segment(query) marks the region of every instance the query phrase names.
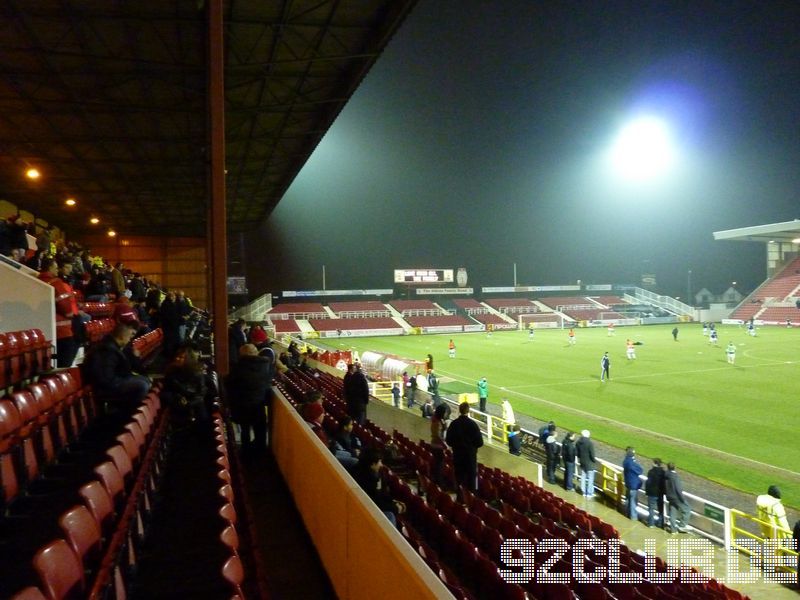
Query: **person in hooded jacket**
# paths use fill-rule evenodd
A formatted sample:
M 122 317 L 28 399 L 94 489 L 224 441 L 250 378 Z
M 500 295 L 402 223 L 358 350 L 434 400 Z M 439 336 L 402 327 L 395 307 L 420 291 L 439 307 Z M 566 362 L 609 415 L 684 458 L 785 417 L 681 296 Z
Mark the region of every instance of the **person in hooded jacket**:
M 239 359 L 233 366 L 226 379 L 226 385 L 228 400 L 231 411 L 232 420 L 241 426 L 242 452 L 243 456 L 252 456 L 266 451 L 267 445 L 266 435 L 267 431 L 266 409 L 268 391 L 271 385 L 269 360 L 258 355 L 258 350 L 253 344 L 244 344 L 239 350 Z
M 545 449 L 546 477 L 548 482 L 552 484 L 556 484 L 555 473 L 559 460 L 561 450 L 557 442 L 555 433 L 551 433 L 545 440 Z
M 665 492 L 666 498 L 669 503 L 670 533 L 685 533 L 691 514 L 691 507 L 685 499 L 683 495 L 683 489 L 681 480 L 676 471 L 675 463 L 670 462 L 667 466 L 667 472 L 665 476 Z
M 789 526 L 785 508 L 782 503 L 780 489 L 775 485 L 771 485 L 768 489 L 767 493 L 758 496 L 756 502 L 759 520 L 769 523 L 769 526 L 761 525 L 763 538 L 788 538 L 792 536 L 789 533 Z
M 564 489 L 568 491 L 574 490 L 574 481 L 576 453 L 574 438 L 574 433 L 568 431 L 562 441 L 562 458 L 565 470 L 564 477 Z
M 656 526 L 660 528 L 664 528 L 664 498 L 665 474 L 660 457 L 653 459 L 653 467 L 648 471 L 645 486 L 645 491 L 648 503 L 648 516 L 647 527 Z

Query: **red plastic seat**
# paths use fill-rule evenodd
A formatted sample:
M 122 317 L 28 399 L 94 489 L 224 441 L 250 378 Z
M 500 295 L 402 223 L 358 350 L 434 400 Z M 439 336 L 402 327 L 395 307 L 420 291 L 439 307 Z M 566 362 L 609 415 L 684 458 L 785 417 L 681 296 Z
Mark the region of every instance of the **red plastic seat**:
M 66 540 L 76 555 L 80 558 L 84 569 L 94 571 L 99 562 L 102 539 L 100 526 L 86 506 L 78 505 L 65 512 L 59 519 L 59 524 L 65 535 Z
M 21 493 L 20 478 L 15 460 L 15 456 L 19 442 L 18 433 L 22 426 L 20 415 L 18 409 L 11 401 L 0 401 L 0 508 L 6 507 L 14 501 Z
M 242 597 L 244 597 L 242 590 L 242 585 L 244 581 L 244 572 L 241 561 L 238 555 L 234 554 L 225 562 L 222 568 L 222 575 L 229 583 L 235 593 Z
M 78 557 L 64 539 L 58 539 L 46 545 L 37 552 L 33 559 L 33 565 L 41 580 L 41 588 L 50 600 L 69 600 L 83 598 L 85 585 L 84 573 Z
M 126 485 L 131 485 L 134 479 L 133 464 L 128 452 L 124 446 L 120 444 L 109 448 L 105 455 L 112 461 Z M 129 438 L 131 444 L 135 446 L 131 434 L 122 434 Z
M 38 587 L 30 587 L 25 588 L 13 596 L 11 600 L 47 600 L 47 598 Z
M 107 461 L 97 466 L 94 471 L 100 481 L 111 498 L 116 509 L 120 508 L 125 497 L 125 490 L 124 479 L 113 462 Z M 127 459 L 121 447 L 117 446 L 121 450 L 123 455 Z
M 100 481 L 93 481 L 86 484 L 79 489 L 79 493 L 88 509 L 98 526 L 101 532 L 108 536 L 113 528 L 115 512 L 112 497 L 104 486 Z
M 239 546 L 239 538 L 235 526 L 229 524 L 222 532 L 220 535 L 220 539 L 224 545 L 228 547 L 233 554 L 237 554 Z

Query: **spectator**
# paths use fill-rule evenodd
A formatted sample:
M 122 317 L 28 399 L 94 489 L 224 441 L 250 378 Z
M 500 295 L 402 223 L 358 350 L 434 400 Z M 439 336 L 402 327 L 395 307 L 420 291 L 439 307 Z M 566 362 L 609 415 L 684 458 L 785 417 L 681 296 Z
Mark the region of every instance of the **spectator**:
M 228 334 L 229 348 L 229 361 L 231 366 L 238 360 L 240 348 L 247 343 L 245 328 L 246 323 L 244 319 L 238 318 L 229 328 Z
M 514 423 L 508 433 L 508 445 L 510 454 L 517 456 L 521 456 L 521 451 L 522 437 L 520 431 L 520 426 Z
M 640 463 L 636 460 L 634 447 L 628 447 L 623 462 L 623 475 L 626 488 L 626 504 L 628 517 L 632 520 L 638 520 L 638 514 L 637 510 L 638 500 L 638 491 L 642 485 L 640 476 L 643 472 L 643 468 Z
M 184 413 L 190 421 L 209 422 L 208 411 L 205 403 L 206 399 L 206 388 L 205 365 L 198 360 L 198 353 L 190 347 L 185 346 L 177 353 L 175 359 L 165 368 L 165 375 L 164 390 L 175 412 Z
M 572 432 L 567 432 L 562 442 L 562 460 L 565 468 L 564 479 L 564 489 L 571 492 L 574 488 L 574 481 L 576 454 L 574 435 Z
M 330 447 L 330 440 L 323 426 L 325 414 L 324 408 L 321 402 L 313 402 L 303 406 L 302 414 L 305 421 L 310 425 L 312 430 L 315 434 L 326 447 Z
M 758 496 L 756 501 L 758 516 L 759 520 L 769 524 L 769 526 L 761 525 L 762 536 L 766 538 L 788 538 L 792 536 L 788 533 L 789 527 L 785 509 L 781 501 L 781 494 L 779 488 L 772 484 L 768 489 L 767 493 Z
M 146 301 L 147 291 L 141 273 L 133 273 L 133 276 L 128 285 L 128 288 L 131 292 L 130 300 L 135 303 Z
M 109 279 L 110 279 L 111 291 L 117 299 L 123 294 L 127 287 L 122 272 L 123 264 L 119 261 L 114 267 L 110 267 L 108 271 Z
M 551 432 L 545 440 L 546 477 L 548 482 L 552 484 L 556 484 L 555 471 L 559 462 L 560 456 L 560 449 L 556 437 L 555 432 Z
M 407 401 L 407 408 L 413 408 L 416 399 L 416 395 L 418 384 L 416 375 L 414 375 L 409 377 L 409 391 Z
M 538 442 L 544 445 L 548 436 L 551 435 L 555 435 L 556 431 L 556 424 L 552 421 L 550 421 L 538 430 Z
M 427 378 L 428 392 L 432 397 L 434 406 L 438 406 L 442 402 L 439 393 L 439 383 L 435 373 L 433 370 L 428 372 Z
M 358 457 L 360 453 L 360 444 L 359 439 L 352 435 L 353 425 L 353 420 L 349 417 L 344 417 L 339 425 L 339 429 L 334 438 L 330 443 L 330 449 L 342 465 L 349 470 L 355 467 L 358 462 Z
M 590 430 L 582 430 L 580 439 L 576 443 L 576 454 L 581 468 L 580 483 L 580 490 L 586 498 L 594 498 L 594 483 L 596 467 L 596 461 L 593 442 L 590 438 Z
M 430 396 L 426 396 L 425 401 L 421 408 L 422 417 L 427 419 L 432 418 L 434 414 L 437 407 L 434 407 L 432 400 Z M 439 406 L 445 406 L 443 403 Z
M 401 502 L 393 500 L 388 491 L 388 487 L 381 477 L 382 462 L 380 453 L 374 448 L 365 448 L 360 457 L 354 473 L 354 478 L 359 485 L 392 523 L 396 528 L 397 524 L 396 515 L 405 512 L 405 505 Z
M 241 426 L 242 457 L 252 457 L 266 451 L 267 443 L 266 437 L 267 431 L 266 412 L 267 394 L 271 385 L 268 360 L 258 355 L 258 350 L 251 344 L 244 344 L 239 351 L 239 359 L 234 365 L 226 379 L 226 387 L 232 420 Z
M 56 349 L 58 366 L 62 368 L 72 366 L 78 351 L 78 342 L 75 335 L 76 321 L 80 323 L 81 313 L 78 308 L 77 302 L 74 291 L 71 286 L 58 276 L 58 264 L 54 258 L 48 258 L 43 261 L 43 269 L 39 276 L 40 280 L 52 286 L 55 290 L 56 334 Z
M 648 472 L 645 487 L 648 503 L 648 517 L 647 526 L 650 527 L 656 526 L 660 528 L 664 528 L 664 496 L 665 474 L 660 457 L 653 460 L 653 466 Z
M 442 469 L 446 446 L 445 436 L 447 428 L 445 405 L 443 404 L 435 408 L 431 420 L 431 442 L 433 461 L 431 467 L 431 478 L 436 484 L 441 486 L 443 484 Z
M 111 334 L 107 335 L 97 344 L 91 347 L 84 362 L 84 372 L 88 381 L 93 387 L 96 395 L 107 402 L 109 406 L 116 406 L 124 410 L 137 406 L 143 401 L 152 384 L 147 376 L 135 374 L 142 369 L 138 350 L 132 348 L 128 353 L 126 350 L 136 330 L 126 324 L 117 324 Z
M 127 295 L 131 292 L 127 291 L 114 303 L 114 309 L 113 318 L 118 323 L 124 323 L 136 328 L 138 331 L 139 325 L 138 313 L 135 308 L 131 305 Z
M 669 503 L 670 533 L 685 533 L 691 514 L 691 509 L 683 494 L 682 482 L 676 471 L 675 463 L 669 462 L 667 465 L 667 472 L 665 476 L 665 492 L 666 498 Z
M 354 421 L 360 425 L 364 425 L 366 418 L 367 405 L 369 401 L 369 385 L 366 376 L 361 369 L 360 365 L 356 364 L 344 387 L 344 395 L 347 405 L 347 411 Z
M 402 380 L 403 398 L 407 401 L 409 394 L 410 382 L 410 378 L 407 372 L 404 371 L 402 375 Z M 407 403 L 407 406 L 410 408 L 414 403 Z
M 400 403 L 401 391 L 399 385 L 399 383 L 395 382 L 392 387 L 391 390 L 393 405 L 396 409 L 400 407 Z
M 480 411 L 485 413 L 487 409 L 488 393 L 488 383 L 485 377 L 482 377 L 477 383 L 477 389 L 479 400 Z
M 249 334 L 249 339 L 250 343 L 254 344 L 259 349 L 266 343 L 268 338 L 266 333 L 261 325 L 256 324 L 251 327 Z
M 514 411 L 512 406 L 507 398 L 503 398 L 501 403 L 502 409 L 502 418 L 507 424 L 512 425 L 516 423 Z
M 473 492 L 477 490 L 477 451 L 483 444 L 483 438 L 478 425 L 469 417 L 470 405 L 466 402 L 459 404 L 459 416 L 448 426 L 446 434 L 446 443 L 452 448 L 456 483 Z
M 92 265 L 90 273 L 90 278 L 84 289 L 84 296 L 87 301 L 96 302 L 108 302 L 109 299 L 108 294 L 110 290 L 110 283 L 106 275 L 98 265 Z
M 187 326 L 193 309 L 190 299 L 186 297 L 184 292 L 179 290 L 175 295 L 175 302 L 178 318 L 179 319 L 178 332 L 179 343 L 183 343 L 186 339 Z
M 181 343 L 180 334 L 181 317 L 179 313 L 179 308 L 176 302 L 176 298 L 174 292 L 168 291 L 159 309 L 159 315 L 160 323 L 163 333 L 163 353 L 169 360 L 173 357 Z

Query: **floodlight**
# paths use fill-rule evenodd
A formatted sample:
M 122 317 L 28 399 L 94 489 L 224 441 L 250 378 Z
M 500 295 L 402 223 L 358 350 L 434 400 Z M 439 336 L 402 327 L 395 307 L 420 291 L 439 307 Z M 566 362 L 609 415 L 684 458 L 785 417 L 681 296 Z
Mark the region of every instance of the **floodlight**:
M 648 179 L 661 174 L 667 170 L 675 162 L 675 151 L 670 131 L 666 123 L 657 117 L 644 116 L 636 119 L 627 124 L 619 133 L 611 149 L 610 157 L 615 170 L 627 178 L 634 180 L 641 180 Z
M 28 168 L 25 173 L 26 177 L 30 179 L 35 180 L 39 178 L 40 176 L 40 172 L 35 168 Z

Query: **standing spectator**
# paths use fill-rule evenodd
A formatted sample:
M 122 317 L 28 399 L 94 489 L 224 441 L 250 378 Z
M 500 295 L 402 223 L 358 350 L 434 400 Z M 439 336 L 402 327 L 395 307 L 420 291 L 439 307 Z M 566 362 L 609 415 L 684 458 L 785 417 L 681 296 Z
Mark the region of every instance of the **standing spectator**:
M 159 311 L 160 325 L 163 332 L 163 350 L 165 357 L 169 360 L 174 356 L 180 344 L 180 329 L 181 319 L 178 306 L 175 300 L 175 294 L 171 291 L 169 291 L 161 304 Z
M 507 424 L 512 425 L 516 423 L 514 411 L 508 399 L 504 398 L 501 403 L 502 407 L 502 418 Z
M 226 385 L 228 400 L 231 410 L 232 420 L 241 426 L 242 456 L 250 457 L 266 451 L 266 440 L 267 428 L 265 407 L 267 402 L 267 393 L 271 385 L 269 374 L 269 363 L 267 359 L 258 355 L 258 349 L 251 344 L 244 344 L 239 351 L 239 359 L 233 366 L 226 379 Z
M 256 324 L 251 327 L 249 334 L 249 342 L 253 344 L 260 349 L 264 343 L 266 343 L 268 338 L 266 333 L 261 325 Z
M 239 349 L 248 342 L 244 331 L 246 323 L 244 319 L 238 318 L 229 328 L 228 334 L 229 346 L 229 361 L 231 365 L 237 361 L 239 356 Z
M 664 498 L 665 474 L 660 457 L 653 460 L 653 466 L 648 472 L 645 487 L 648 503 L 648 516 L 647 527 L 656 526 L 660 528 L 664 528 Z
M 640 463 L 636 460 L 634 447 L 627 447 L 626 454 L 623 463 L 623 475 L 626 488 L 626 501 L 628 517 L 632 520 L 638 520 L 637 506 L 638 504 L 638 491 L 642 485 L 640 476 L 643 472 L 643 468 Z
M 564 486 L 565 490 L 570 491 L 574 490 L 574 481 L 576 454 L 574 435 L 572 432 L 567 432 L 562 442 L 562 458 L 565 470 L 564 477 Z
M 416 375 L 411 375 L 409 381 L 409 393 L 407 401 L 407 407 L 412 409 L 415 404 L 416 395 L 418 384 Z
M 459 416 L 448 426 L 446 434 L 446 442 L 452 448 L 455 476 L 457 485 L 463 486 L 468 490 L 473 492 L 477 490 L 477 451 L 483 444 L 483 438 L 478 426 L 469 416 L 469 403 L 464 402 L 459 405 Z
M 360 365 L 356 364 L 350 377 L 347 381 L 347 386 L 344 390 L 344 394 L 347 402 L 347 411 L 354 421 L 360 425 L 364 425 L 366 418 L 367 405 L 369 401 L 369 385 L 366 376 L 361 369 Z
M 756 502 L 759 520 L 763 521 L 770 524 L 770 526 L 761 525 L 763 538 L 787 538 L 791 535 L 788 533 L 789 527 L 785 509 L 781 501 L 781 494 L 779 488 L 774 485 L 770 485 L 766 494 L 759 495 Z
M 71 286 L 58 276 L 58 264 L 54 258 L 48 258 L 43 261 L 43 268 L 38 278 L 42 281 L 52 286 L 55 290 L 56 338 L 57 365 L 62 368 L 72 366 L 78 350 L 78 343 L 75 337 L 75 322 L 80 313 L 74 291 Z
M 95 394 L 110 405 L 115 405 L 125 410 L 135 407 L 145 398 L 151 386 L 151 381 L 145 376 L 136 374 L 135 371 L 141 371 L 142 367 L 139 358 L 139 352 L 135 349 L 125 352 L 135 332 L 134 328 L 126 324 L 117 324 L 112 333 L 106 336 L 97 344 L 91 347 L 84 361 L 84 372 L 88 381 L 92 384 Z
M 610 380 L 610 359 L 606 351 L 601 359 L 601 382 L 605 381 L 606 379 Z
M 401 392 L 398 382 L 394 382 L 391 391 L 393 401 L 393 405 L 396 409 L 400 407 L 400 400 Z
M 438 406 L 441 402 L 439 395 L 439 384 L 435 372 L 432 370 L 428 372 L 427 378 L 428 390 L 429 394 L 433 397 L 433 402 L 434 406 Z
M 546 474 L 547 481 L 552 484 L 556 484 L 555 473 L 560 457 L 560 449 L 554 432 L 546 437 L 545 444 Z
M 477 386 L 479 401 L 480 411 L 485 413 L 487 408 L 488 394 L 488 383 L 485 376 L 478 381 Z
M 521 456 L 521 451 L 522 437 L 520 431 L 520 425 L 514 424 L 511 428 L 508 434 L 508 441 L 509 453 L 516 456 Z
M 549 435 L 555 435 L 556 431 L 556 426 L 554 421 L 550 421 L 538 430 L 538 439 L 537 441 L 543 445 L 543 447 L 546 442 L 546 440 Z
M 596 461 L 593 442 L 590 438 L 590 430 L 583 430 L 580 437 L 576 443 L 576 454 L 581 468 L 580 483 L 580 487 L 581 491 L 585 497 L 590 498 L 594 497 L 594 483 L 596 467 Z
M 442 404 L 435 408 L 431 421 L 431 441 L 433 461 L 431 468 L 431 479 L 439 486 L 443 485 L 442 470 L 446 446 L 445 437 L 447 427 L 445 406 Z
M 113 267 L 109 268 L 109 274 L 111 285 L 111 290 L 115 295 L 117 299 L 120 297 L 127 288 L 124 277 L 122 273 L 123 265 L 120 261 Z
M 131 292 L 131 302 L 144 302 L 146 298 L 147 290 L 142 277 L 141 273 L 134 273 L 133 277 L 129 283 L 128 287 Z
M 678 474 L 674 463 L 670 462 L 667 465 L 667 472 L 665 476 L 665 492 L 666 498 L 669 503 L 670 533 L 685 533 L 691 514 L 691 509 L 683 494 L 682 482 Z
M 192 304 L 190 299 L 186 297 L 184 291 L 178 291 L 175 295 L 175 302 L 179 319 L 178 333 L 179 343 L 183 343 L 186 339 L 186 334 L 188 322 L 193 310 Z M 258 343 L 254 345 L 258 347 Z
M 402 389 L 403 399 L 407 401 L 409 393 L 410 383 L 410 379 L 407 372 L 404 371 L 402 375 Z M 412 405 L 407 405 L 410 407 Z

